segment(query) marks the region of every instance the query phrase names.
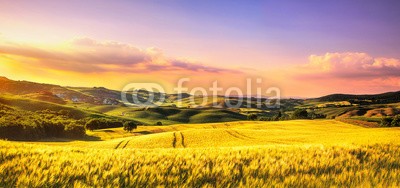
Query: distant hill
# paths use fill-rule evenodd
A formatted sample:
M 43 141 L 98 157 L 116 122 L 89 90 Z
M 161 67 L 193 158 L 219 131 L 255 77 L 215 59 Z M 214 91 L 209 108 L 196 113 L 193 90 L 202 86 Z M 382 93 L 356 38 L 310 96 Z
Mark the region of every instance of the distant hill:
M 88 103 L 97 105 L 108 104 L 113 104 L 113 105 L 122 103 L 121 98 L 121 91 L 113 90 L 102 87 L 65 87 L 57 85 L 31 82 L 27 81 L 17 81 L 11 80 L 5 77 L 0 77 L 0 93 L 6 93 L 14 95 L 22 95 L 27 98 L 49 102 L 60 104 L 64 104 L 68 102 L 81 103 Z M 348 101 L 355 104 L 370 103 L 378 104 L 380 103 L 384 104 L 400 102 L 400 91 L 369 95 L 336 94 L 334 94 L 312 99 L 307 99 L 307 101 L 327 102 Z M 181 95 L 175 94 L 165 94 L 166 105 L 174 106 L 179 103 L 183 105 L 180 107 L 197 107 L 195 106 L 189 105 L 191 95 L 183 92 Z M 142 90 L 127 92 L 128 101 L 132 101 L 132 95 L 136 95 L 140 101 L 147 101 L 150 95 L 153 94 L 156 101 L 164 94 L 155 92 L 150 92 Z M 305 100 L 301 99 L 291 100 L 293 99 L 281 99 L 281 107 L 286 109 L 298 105 Z M 237 101 L 237 97 L 232 97 L 218 96 L 218 103 L 221 108 L 226 108 L 225 102 L 228 100 L 234 105 Z M 195 96 L 194 100 L 196 104 L 201 104 L 202 100 L 202 97 Z M 215 106 L 210 98 L 207 104 L 201 107 L 211 107 Z M 251 100 L 251 107 L 256 108 L 257 101 L 255 98 Z M 242 107 L 247 107 L 247 100 L 243 100 Z
M 342 94 L 335 94 L 324 96 L 319 98 L 315 98 L 319 101 L 324 102 L 345 101 L 354 101 L 352 102 L 368 101 L 372 103 L 391 103 L 400 102 L 400 91 L 396 91 L 398 92 L 389 92 L 380 94 L 362 95 Z
M 50 84 L 38 83 L 26 81 L 17 81 L 11 80 L 5 77 L 0 77 L 0 94 L 5 93 L 15 95 L 23 95 L 24 97 L 39 100 L 61 104 L 65 104 L 67 100 L 68 101 L 78 103 L 82 102 L 85 103 L 95 104 L 99 105 L 104 104 L 117 104 L 121 103 L 121 91 L 113 90 L 102 87 L 65 87 L 57 85 Z M 156 101 L 161 95 L 161 93 L 155 93 L 149 92 L 142 90 L 140 90 L 135 93 L 140 101 L 146 101 L 150 94 L 154 94 Z M 174 94 L 164 94 L 168 102 L 172 103 L 178 100 L 184 99 L 190 96 L 190 94 L 184 93 L 182 95 Z M 128 101 L 132 101 L 132 93 L 127 93 Z
M 75 91 L 66 88 L 61 86 L 49 84 L 38 83 L 26 81 L 16 81 L 8 79 L 4 77 L 0 77 L 0 93 L 6 93 L 16 95 L 25 95 L 27 98 L 30 95 L 34 94 L 34 98 L 38 99 L 49 98 L 54 98 L 47 102 L 57 101 L 57 103 L 63 103 L 59 100 L 65 100 L 92 103 L 94 102 L 94 98 L 85 94 Z M 38 95 L 43 95 L 44 93 L 47 97 L 41 97 Z M 54 96 L 49 97 L 49 92 Z M 60 99 L 53 99 L 58 98 Z M 48 100 L 43 100 L 46 101 Z

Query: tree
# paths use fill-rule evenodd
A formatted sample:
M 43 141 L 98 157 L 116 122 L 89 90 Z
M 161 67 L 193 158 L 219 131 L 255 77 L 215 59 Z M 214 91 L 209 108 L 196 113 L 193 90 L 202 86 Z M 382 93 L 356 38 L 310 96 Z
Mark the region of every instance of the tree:
M 391 123 L 391 126 L 394 127 L 400 127 L 400 115 L 396 115 L 393 119 Z
M 282 117 L 282 112 L 280 110 L 277 115 L 277 117 L 278 119 Z
M 307 110 L 303 109 L 297 109 L 293 112 L 292 117 L 292 119 L 306 119 L 308 118 L 308 114 Z
M 137 128 L 137 124 L 135 122 L 131 121 L 128 121 L 123 124 L 124 130 L 128 132 L 132 132 L 132 130 Z
M 380 124 L 382 127 L 387 127 L 391 126 L 393 119 L 392 117 L 388 117 L 384 116 L 386 117 L 382 117 Z
M 66 135 L 65 136 L 72 138 L 77 138 L 81 137 L 85 135 L 85 128 L 82 126 L 75 125 L 71 123 L 68 125 L 66 125 L 64 131 Z
M 92 131 L 95 129 L 97 129 L 99 126 L 99 121 L 96 119 L 90 119 L 90 120 L 86 122 L 85 127 L 85 129 Z
M 156 125 L 163 125 L 162 122 L 157 122 Z
M 252 120 L 253 121 L 257 120 L 257 118 L 258 118 L 256 114 L 251 114 L 247 116 L 248 120 Z
M 279 121 L 282 116 L 282 112 L 280 110 L 277 114 L 277 115 L 274 116 L 270 119 L 273 121 Z

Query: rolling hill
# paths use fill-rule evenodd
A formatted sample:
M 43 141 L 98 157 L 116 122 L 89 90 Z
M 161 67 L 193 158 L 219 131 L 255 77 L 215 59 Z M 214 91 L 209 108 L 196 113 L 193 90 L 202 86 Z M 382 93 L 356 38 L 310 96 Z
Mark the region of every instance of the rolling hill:
M 366 118 L 370 121 L 378 122 L 380 117 L 389 116 L 394 116 L 400 113 L 400 91 L 371 95 L 334 94 L 312 99 L 281 99 L 280 104 L 280 108 L 274 109 L 266 108 L 266 106 L 257 106 L 258 98 L 245 98 L 239 108 L 228 108 L 227 102 L 234 105 L 239 103 L 239 97 L 216 96 L 215 101 L 213 96 L 204 97 L 202 96 L 193 96 L 187 93 L 177 94 L 167 94 L 138 90 L 127 92 L 128 100 L 132 102 L 132 95 L 136 95 L 140 101 L 146 101 L 151 94 L 157 99 L 164 95 L 166 99 L 165 103 L 158 107 L 154 104 L 144 105 L 130 105 L 124 104 L 121 100 L 121 92 L 101 87 L 65 87 L 56 85 L 37 83 L 26 81 L 16 81 L 8 79 L 4 77 L 0 77 L 0 92 L 3 102 L 8 102 L 9 107 L 15 106 L 20 109 L 19 105 L 25 106 L 28 109 L 36 109 L 40 110 L 45 108 L 54 109 L 66 108 L 72 111 L 77 110 L 83 113 L 96 114 L 110 116 L 138 121 L 148 125 L 155 124 L 159 122 L 163 124 L 192 123 L 201 123 L 218 122 L 237 121 L 246 119 L 246 115 L 256 114 L 260 117 L 272 117 L 281 112 L 289 116 L 296 108 L 304 108 L 325 115 L 329 118 L 334 118 L 338 117 L 345 118 Z M 203 103 L 204 98 L 208 101 Z M 262 103 L 267 99 L 263 98 Z M 39 104 L 39 101 L 44 102 Z
M 333 145 L 351 145 L 366 144 L 387 143 L 396 142 L 399 135 L 400 137 L 400 128 L 387 129 L 383 128 L 369 129 L 333 120 L 295 120 L 291 121 L 267 122 L 244 122 L 244 121 L 225 123 L 180 124 L 162 127 L 158 126 L 141 126 L 132 133 L 136 136 L 130 136 L 123 132 L 119 128 L 99 130 L 89 134 L 96 136 L 105 141 L 93 143 L 93 146 L 88 145 L 88 147 L 95 148 L 125 149 L 132 148 L 196 148 L 219 147 L 261 146 L 262 145 L 274 146 L 278 145 L 287 146 L 298 146 L 317 145 L 322 144 L 326 146 Z M 108 139 L 112 136 L 113 139 Z
M 340 94 L 334 94 L 316 98 L 319 101 L 327 102 L 327 101 L 331 102 L 332 101 L 351 101 L 355 102 L 360 101 L 369 101 L 373 103 L 393 103 L 400 102 L 400 91 L 396 91 L 398 92 L 388 92 L 379 94 L 363 95 Z

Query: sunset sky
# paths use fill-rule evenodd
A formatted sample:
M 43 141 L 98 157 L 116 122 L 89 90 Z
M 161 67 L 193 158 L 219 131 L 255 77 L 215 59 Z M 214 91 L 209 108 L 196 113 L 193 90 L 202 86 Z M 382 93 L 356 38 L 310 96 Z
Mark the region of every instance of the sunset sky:
M 23 80 L 72 86 L 101 86 L 121 90 L 126 84 L 134 82 L 156 82 L 165 87 L 168 92 L 172 92 L 179 79 L 185 77 L 192 78 L 187 87 L 211 87 L 215 80 L 225 89 L 234 86 L 246 90 L 246 78 L 252 78 L 254 82 L 253 86 L 280 88 L 283 96 L 314 97 L 334 93 L 376 93 L 400 90 L 400 0 L 344 0 L 326 1 L 314 0 L 266 1 L 164 0 L 140 0 L 90 1 L 74 0 L 62 1 L 40 0 L 12 1 L 0 0 L 0 75 L 17 80 Z M 255 82 L 256 78 L 263 78 L 262 83 L 258 85 Z

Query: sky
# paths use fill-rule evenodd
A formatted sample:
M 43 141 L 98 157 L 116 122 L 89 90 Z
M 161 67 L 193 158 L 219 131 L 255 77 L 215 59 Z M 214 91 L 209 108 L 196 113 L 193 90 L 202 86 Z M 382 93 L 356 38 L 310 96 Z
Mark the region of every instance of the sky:
M 202 87 L 208 89 L 216 80 L 223 89 L 222 93 L 232 87 L 237 87 L 245 93 L 254 93 L 259 87 L 265 90 L 270 87 L 278 87 L 283 96 L 312 97 L 335 93 L 369 94 L 400 90 L 400 16 L 400 0 L 343 0 L 329 1 L 307 0 L 254 1 L 170 0 L 123 0 L 107 1 L 103 0 L 69 1 L 32 0 L 10 1 L 0 0 L 0 75 L 17 80 L 23 80 L 72 86 L 102 86 L 119 90 L 129 83 L 157 83 L 164 87 L 167 92 L 173 92 L 180 78 L 191 78 L 184 85 L 189 88 Z M 248 89 L 247 79 L 251 79 L 252 87 Z M 256 78 L 262 78 L 262 83 L 256 83 Z

